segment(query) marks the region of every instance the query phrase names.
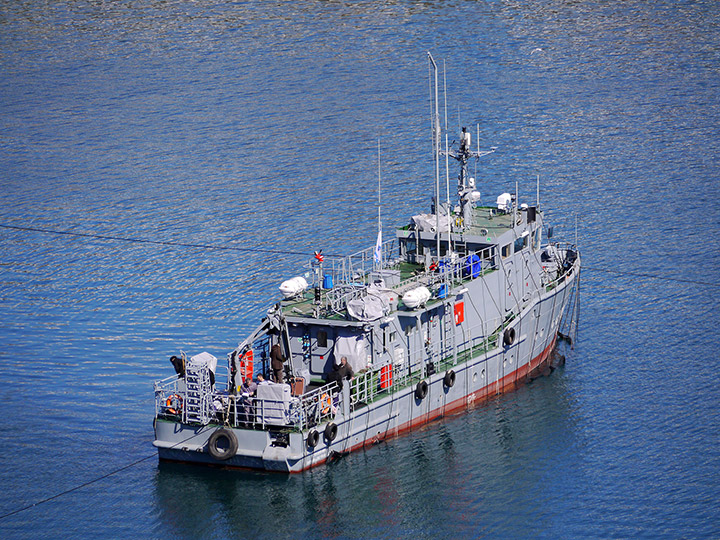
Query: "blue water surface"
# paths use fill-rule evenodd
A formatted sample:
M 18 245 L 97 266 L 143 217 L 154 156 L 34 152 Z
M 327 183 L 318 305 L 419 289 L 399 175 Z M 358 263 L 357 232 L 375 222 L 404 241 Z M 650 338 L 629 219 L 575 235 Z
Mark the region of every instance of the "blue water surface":
M 717 384 L 720 200 L 720 10 L 714 1 L 603 2 L 509 1 L 393 2 L 57 1 L 0 1 L 0 502 L 1 538 L 720 538 L 720 391 Z M 508 395 L 300 475 L 288 476 L 159 464 L 152 444 L 153 381 L 171 375 L 170 354 L 209 352 L 221 359 L 253 329 L 278 295 L 277 285 L 295 274 L 316 248 L 342 255 L 373 246 L 377 232 L 377 148 L 380 143 L 384 236 L 429 206 L 433 185 L 427 50 L 447 69 L 449 140 L 466 124 L 484 147 L 498 147 L 474 169 L 485 203 L 518 184 L 521 202 L 534 203 L 538 175 L 541 205 L 559 238 L 579 243 L 583 257 L 579 337 L 564 366 Z

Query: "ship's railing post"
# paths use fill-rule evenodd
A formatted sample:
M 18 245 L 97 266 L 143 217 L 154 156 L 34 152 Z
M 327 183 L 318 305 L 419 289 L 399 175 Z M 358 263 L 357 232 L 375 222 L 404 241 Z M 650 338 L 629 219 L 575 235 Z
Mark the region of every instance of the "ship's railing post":
M 163 392 L 158 382 L 154 382 L 155 404 L 155 417 L 157 417 L 159 413 L 160 407 L 160 401 L 162 398 Z
M 228 407 L 228 417 L 227 419 L 232 427 L 237 427 L 239 423 L 238 421 L 237 408 L 237 400 L 235 395 L 229 393 L 228 398 L 229 398 Z M 232 419 L 232 421 L 229 420 Z
M 343 414 L 346 418 L 349 417 L 351 409 L 351 389 L 350 385 L 344 385 L 342 389 L 339 393 L 340 399 L 338 405 L 342 408 Z

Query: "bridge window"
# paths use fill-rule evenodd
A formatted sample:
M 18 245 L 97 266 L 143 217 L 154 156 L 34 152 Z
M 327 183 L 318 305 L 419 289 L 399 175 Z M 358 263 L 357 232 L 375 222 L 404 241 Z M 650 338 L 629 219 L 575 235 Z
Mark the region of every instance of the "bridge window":
M 514 252 L 516 253 L 529 246 L 529 240 L 530 238 L 529 233 L 525 232 L 522 236 L 516 239 L 514 243 Z

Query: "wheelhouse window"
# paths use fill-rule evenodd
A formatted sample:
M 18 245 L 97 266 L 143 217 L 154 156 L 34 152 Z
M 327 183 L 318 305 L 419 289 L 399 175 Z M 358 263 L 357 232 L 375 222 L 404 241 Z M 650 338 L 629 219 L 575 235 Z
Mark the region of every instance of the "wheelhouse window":
M 511 246 L 512 245 L 508 244 L 506 245 L 501 247 L 501 257 L 504 259 L 508 257 L 511 253 L 510 248 L 511 250 Z
M 515 253 L 519 252 L 523 249 L 529 246 L 530 235 L 526 230 L 523 235 L 516 239 L 514 243 L 514 251 Z
M 417 245 L 415 241 L 413 240 L 408 240 L 406 243 L 406 253 L 410 255 L 414 255 L 417 249 Z

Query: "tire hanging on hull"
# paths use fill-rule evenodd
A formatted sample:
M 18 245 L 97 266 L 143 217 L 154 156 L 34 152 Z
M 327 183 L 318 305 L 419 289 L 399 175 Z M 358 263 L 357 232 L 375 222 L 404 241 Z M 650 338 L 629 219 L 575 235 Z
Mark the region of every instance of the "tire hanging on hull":
M 238 448 L 238 442 L 234 433 L 230 430 L 223 428 L 221 428 L 213 432 L 208 441 L 208 453 L 216 460 L 221 461 L 225 461 L 236 455 Z
M 332 442 L 336 437 L 338 432 L 338 428 L 336 424 L 335 423 L 331 423 L 326 426 L 326 427 L 324 431 L 324 435 L 326 439 L 328 442 Z
M 426 381 L 420 381 L 417 385 L 415 391 L 415 397 L 419 400 L 421 400 L 425 398 L 427 394 L 428 390 L 428 385 Z
M 510 346 L 514 343 L 516 335 L 515 329 L 516 328 L 512 327 L 506 329 L 503 336 L 503 343 L 504 345 L 509 347 Z
M 316 447 L 318 443 L 320 438 L 320 434 L 317 430 L 313 429 L 308 435 L 306 441 L 308 447 L 312 449 Z

